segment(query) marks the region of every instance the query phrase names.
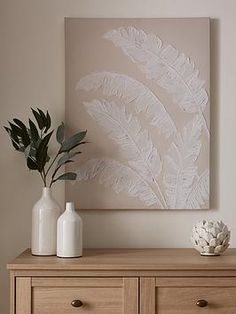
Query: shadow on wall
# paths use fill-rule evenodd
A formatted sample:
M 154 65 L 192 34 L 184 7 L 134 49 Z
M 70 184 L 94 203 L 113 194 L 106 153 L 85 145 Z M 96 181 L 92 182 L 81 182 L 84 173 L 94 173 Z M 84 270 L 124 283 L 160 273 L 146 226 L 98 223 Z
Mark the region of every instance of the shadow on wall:
M 219 106 L 220 92 L 219 83 L 220 67 L 219 63 L 220 43 L 219 31 L 220 27 L 220 23 L 219 19 L 211 19 L 210 24 L 210 88 L 210 124 L 211 135 L 210 148 L 210 207 L 218 210 L 219 202 L 219 171 L 219 151 L 220 153 L 219 144 Z

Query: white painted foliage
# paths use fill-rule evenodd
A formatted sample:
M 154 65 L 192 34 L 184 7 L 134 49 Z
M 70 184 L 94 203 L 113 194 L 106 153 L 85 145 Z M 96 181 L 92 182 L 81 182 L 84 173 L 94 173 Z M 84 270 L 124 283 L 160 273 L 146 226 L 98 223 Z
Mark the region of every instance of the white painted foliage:
M 126 113 L 125 106 L 119 106 L 114 102 L 102 101 L 98 100 L 94 100 L 89 103 L 84 103 L 86 110 L 95 121 L 103 128 L 110 138 L 116 142 L 120 150 L 128 160 L 129 164 L 145 178 L 149 182 L 154 182 L 162 170 L 162 165 L 158 151 L 154 146 L 151 140 L 147 130 L 142 130 L 138 119 L 131 114 Z
M 196 184 L 194 185 L 192 190 L 188 196 L 186 203 L 186 209 L 200 209 L 205 205 L 209 198 L 209 171 L 207 168 L 201 175 L 196 182 Z
M 113 72 L 102 71 L 90 74 L 80 79 L 76 86 L 76 90 L 84 90 L 88 91 L 102 89 L 103 94 L 107 96 L 116 96 L 122 100 L 126 104 L 134 103 L 135 108 L 137 113 L 143 112 L 147 116 L 150 121 L 150 124 L 156 127 L 162 133 L 168 138 L 169 136 L 174 134 L 177 132 L 176 127 L 172 119 L 162 103 L 158 97 L 146 86 L 142 83 L 126 75 Z
M 152 189 L 148 183 L 136 172 L 132 168 L 121 163 L 115 160 L 106 158 L 99 159 L 91 159 L 86 162 L 82 164 L 77 172 L 77 181 L 92 179 L 98 179 L 99 183 L 107 187 L 111 188 L 117 193 L 124 192 L 128 194 L 129 196 L 138 198 L 148 206 L 152 206 L 154 205 L 161 208 L 161 205 L 156 194 Z
M 115 46 L 120 47 L 125 55 L 129 56 L 134 63 L 138 63 L 141 70 L 145 73 L 147 78 L 154 80 L 169 93 L 172 94 L 174 102 L 179 105 L 182 110 L 191 113 L 200 113 L 204 117 L 203 113 L 208 102 L 208 95 L 204 87 L 205 82 L 199 79 L 199 72 L 192 61 L 184 53 L 180 52 L 174 47 L 168 44 L 164 44 L 160 38 L 154 34 L 150 33 L 147 34 L 144 30 L 130 26 L 126 28 L 123 27 L 109 31 L 103 37 L 112 41 Z M 204 127 L 209 138 L 209 129 L 204 118 Z
M 197 171 L 197 167 L 195 163 L 200 153 L 201 147 L 201 142 L 199 138 L 201 134 L 202 124 L 202 119 L 200 115 L 198 115 L 184 127 L 182 133 L 178 134 L 176 141 L 172 143 L 168 153 L 165 158 L 164 167 L 164 184 L 166 188 L 167 203 L 169 208 L 173 209 L 177 208 L 180 209 L 184 209 L 186 205 L 186 201 L 193 188 L 194 179 L 198 176 Z
M 173 101 L 185 112 L 190 113 L 191 119 L 180 131 L 176 128 L 175 123 L 162 102 L 153 91 L 139 81 L 125 74 L 105 71 L 91 73 L 80 79 L 76 86 L 76 90 L 83 90 L 88 92 L 101 90 L 104 96 L 113 98 L 106 100 L 97 99 L 83 104 L 87 112 L 117 146 L 120 154 L 127 164 L 108 158 L 91 159 L 81 165 L 77 173 L 78 181 L 96 179 L 102 184 L 117 193 L 123 192 L 132 197 L 136 197 L 148 207 L 178 209 L 192 209 L 203 208 L 207 203 L 209 196 L 209 172 L 207 168 L 199 177 L 197 162 L 201 152 L 202 143 L 201 138 L 203 128 L 209 138 L 209 131 L 204 115 L 204 111 L 208 102 L 208 96 L 204 86 L 205 82 L 199 79 L 199 72 L 191 60 L 171 45 L 163 43 L 160 38 L 153 34 L 146 33 L 141 29 L 130 27 L 111 30 L 103 36 L 113 42 L 116 47 L 120 47 L 125 55 L 129 56 L 133 62 L 137 63 L 142 72 L 146 73 L 146 78 L 154 80 L 173 97 Z M 143 129 L 139 120 L 139 114 L 144 114 L 151 126 L 156 128 L 171 143 L 163 161 L 158 148 L 153 142 L 147 129 Z

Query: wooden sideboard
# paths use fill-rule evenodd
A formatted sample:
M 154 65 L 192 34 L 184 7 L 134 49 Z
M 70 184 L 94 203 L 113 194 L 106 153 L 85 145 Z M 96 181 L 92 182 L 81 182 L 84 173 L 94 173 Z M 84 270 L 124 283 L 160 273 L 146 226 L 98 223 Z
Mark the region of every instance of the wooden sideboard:
M 236 249 L 228 249 L 224 255 L 216 257 L 202 257 L 195 250 L 189 249 L 86 249 L 82 258 L 63 259 L 55 257 L 38 257 L 30 255 L 30 249 L 24 252 L 7 266 L 10 271 L 11 293 L 11 314 L 131 314 L 236 314 Z

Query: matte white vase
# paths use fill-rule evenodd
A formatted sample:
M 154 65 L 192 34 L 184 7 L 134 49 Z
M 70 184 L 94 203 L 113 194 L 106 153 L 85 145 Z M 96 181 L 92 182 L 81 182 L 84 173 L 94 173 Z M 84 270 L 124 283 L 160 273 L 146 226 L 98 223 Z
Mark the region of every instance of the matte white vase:
M 61 213 L 61 209 L 59 205 L 56 201 L 52 196 L 51 188 L 45 187 L 43 189 L 42 195 L 38 202 L 34 205 L 32 213 L 32 232 L 31 247 L 31 251 L 33 255 L 41 255 L 39 256 L 46 255 L 44 256 L 52 255 L 56 255 L 56 250 L 57 228 L 57 220 Z
M 77 213 L 75 210 L 74 203 L 72 202 L 66 202 L 66 209 L 64 213 L 59 217 L 57 224 L 57 256 L 60 257 L 69 258 L 74 257 L 78 257 L 82 256 L 82 230 L 83 226 L 81 217 Z

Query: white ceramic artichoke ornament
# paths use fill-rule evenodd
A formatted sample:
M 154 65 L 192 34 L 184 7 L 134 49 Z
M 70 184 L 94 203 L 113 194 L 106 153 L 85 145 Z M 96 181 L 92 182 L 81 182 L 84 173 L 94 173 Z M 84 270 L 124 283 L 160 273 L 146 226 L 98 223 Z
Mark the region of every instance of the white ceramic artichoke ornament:
M 193 228 L 191 237 L 191 241 L 196 250 L 202 254 L 200 255 L 213 256 L 219 255 L 222 253 L 228 248 L 229 244 L 230 236 L 230 232 L 225 224 L 221 221 L 217 221 L 209 220 L 211 221 L 202 220 L 196 224 Z

